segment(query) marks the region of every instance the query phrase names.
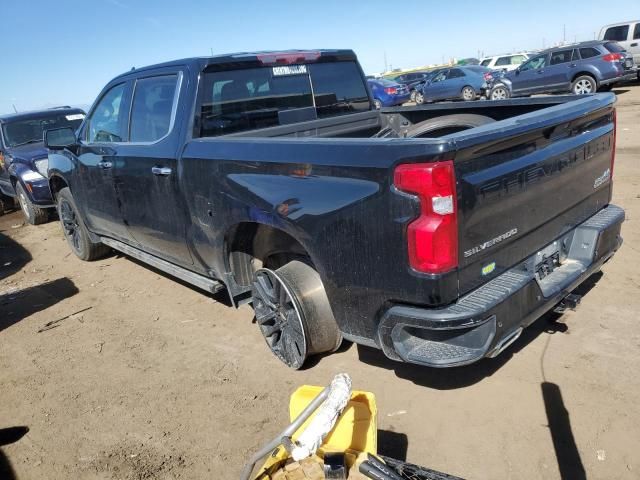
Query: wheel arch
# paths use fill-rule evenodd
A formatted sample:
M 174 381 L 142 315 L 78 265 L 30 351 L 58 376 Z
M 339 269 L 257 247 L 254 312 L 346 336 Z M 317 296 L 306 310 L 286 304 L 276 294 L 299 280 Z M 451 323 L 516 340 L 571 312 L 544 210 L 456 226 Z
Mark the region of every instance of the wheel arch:
M 281 266 L 286 259 L 291 257 L 306 258 L 313 263 L 312 255 L 302 242 L 290 233 L 278 227 L 262 223 L 246 221 L 238 223 L 229 228 L 225 236 L 225 247 L 224 252 L 227 271 L 231 273 L 234 281 L 238 287 L 245 288 L 249 287 L 253 278 L 253 274 L 257 269 L 267 266 L 274 268 Z
M 600 83 L 598 80 L 596 73 L 593 72 L 588 70 L 583 70 L 579 72 L 572 76 L 571 81 L 571 85 L 578 78 L 581 76 L 588 76 L 592 78 L 593 78 L 596 83 L 596 87 L 598 87 Z
M 59 175 L 54 175 L 49 178 L 49 184 L 53 200 L 56 201 L 58 193 L 64 188 L 66 188 L 69 186 L 67 181 Z

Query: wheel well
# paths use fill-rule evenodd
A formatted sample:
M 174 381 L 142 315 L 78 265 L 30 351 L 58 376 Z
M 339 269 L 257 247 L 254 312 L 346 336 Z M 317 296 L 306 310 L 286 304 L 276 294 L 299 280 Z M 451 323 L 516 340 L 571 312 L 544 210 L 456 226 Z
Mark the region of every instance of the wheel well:
M 49 183 L 50 185 L 50 189 L 54 200 L 56 200 L 57 194 L 60 190 L 66 187 L 68 187 L 68 185 L 65 180 L 60 177 L 56 176 L 55 176 L 50 179 Z
M 599 82 L 593 73 L 586 71 L 582 71 L 584 72 L 580 72 L 574 75 L 571 81 L 573 83 L 578 77 L 583 76 L 588 76 L 592 78 L 595 82 L 597 86 Z
M 244 222 L 237 225 L 228 232 L 225 243 L 229 270 L 233 275 L 236 283 L 240 286 L 246 287 L 251 285 L 253 274 L 256 270 L 263 267 L 278 268 L 293 258 L 302 258 L 309 259 L 309 255 L 300 242 L 284 231 L 267 225 L 251 222 Z

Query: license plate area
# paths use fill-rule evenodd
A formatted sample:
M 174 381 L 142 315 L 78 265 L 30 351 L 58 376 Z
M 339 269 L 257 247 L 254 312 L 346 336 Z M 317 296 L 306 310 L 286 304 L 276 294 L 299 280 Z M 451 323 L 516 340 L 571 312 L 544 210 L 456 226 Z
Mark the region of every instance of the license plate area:
M 537 281 L 540 281 L 552 273 L 557 268 L 561 266 L 564 260 L 565 255 L 561 254 L 560 242 L 554 242 L 554 243 L 544 248 L 536 254 L 534 262 L 534 270 Z

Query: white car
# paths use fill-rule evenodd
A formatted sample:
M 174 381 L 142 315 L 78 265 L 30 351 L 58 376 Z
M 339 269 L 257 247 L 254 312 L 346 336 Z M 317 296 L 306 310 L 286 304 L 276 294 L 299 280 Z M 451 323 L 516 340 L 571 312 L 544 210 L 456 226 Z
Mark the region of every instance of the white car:
M 634 21 L 628 21 L 604 26 L 601 30 L 599 36 L 599 40 L 608 40 L 617 42 L 626 50 L 633 55 L 635 64 L 640 65 L 640 20 L 636 20 Z
M 529 59 L 529 55 L 526 53 L 518 53 L 516 54 L 499 55 L 482 58 L 479 64 L 492 70 L 513 71 L 524 62 Z

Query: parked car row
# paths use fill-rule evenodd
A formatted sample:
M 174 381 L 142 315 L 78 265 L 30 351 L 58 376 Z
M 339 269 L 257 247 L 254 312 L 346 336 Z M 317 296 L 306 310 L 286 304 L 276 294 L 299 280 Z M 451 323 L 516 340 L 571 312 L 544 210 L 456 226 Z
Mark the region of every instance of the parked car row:
M 590 41 L 568 46 L 562 46 L 546 50 L 533 57 L 515 70 L 501 74 L 497 72 L 491 86 L 490 99 L 495 100 L 518 96 L 547 93 L 563 93 L 586 94 L 610 90 L 615 84 L 636 79 L 638 74 L 632 55 L 616 42 L 606 41 Z
M 447 100 L 472 101 L 483 97 L 493 100 L 536 94 L 567 93 L 586 94 L 609 90 L 615 85 L 640 78 L 638 67 L 640 60 L 640 21 L 605 26 L 600 33 L 601 40 L 584 42 L 551 48 L 534 54 L 522 53 L 486 57 L 480 60 L 480 65 L 461 65 L 436 69 L 429 71 L 404 73 L 390 79 L 375 81 L 380 82 L 393 80 L 394 84 L 385 85 L 403 94 L 383 98 L 384 88 L 372 90 L 376 103 L 383 107 L 401 104 L 401 99 L 408 94 L 410 100 L 418 104 Z

